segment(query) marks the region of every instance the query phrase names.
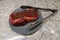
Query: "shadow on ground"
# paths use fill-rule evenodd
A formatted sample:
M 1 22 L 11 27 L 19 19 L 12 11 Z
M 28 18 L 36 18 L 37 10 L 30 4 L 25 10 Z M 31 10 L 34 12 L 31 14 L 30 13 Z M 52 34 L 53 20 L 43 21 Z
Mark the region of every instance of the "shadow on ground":
M 17 26 L 13 26 L 13 25 L 9 23 L 12 30 L 17 33 L 21 35 L 30 35 L 34 33 L 40 29 L 42 25 L 37 25 L 36 28 L 32 29 L 34 30 L 28 31 L 30 28 L 29 28 L 32 23 L 40 21 L 43 19 L 41 14 L 39 9 L 38 11 L 39 16 L 38 20 L 37 20 L 33 22 L 28 23 L 22 26 L 18 26 L 17 28 Z M 22 10 L 24 9 L 18 8 L 13 12 L 24 11 Z

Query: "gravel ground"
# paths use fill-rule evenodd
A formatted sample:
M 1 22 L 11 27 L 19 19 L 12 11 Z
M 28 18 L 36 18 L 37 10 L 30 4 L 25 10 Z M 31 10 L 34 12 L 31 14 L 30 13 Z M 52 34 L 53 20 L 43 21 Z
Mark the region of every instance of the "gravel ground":
M 0 40 L 60 40 L 60 0 L 1 0 L 0 3 Z M 54 16 L 47 20 L 47 22 L 43 23 L 40 29 L 33 34 L 26 36 L 19 34 L 13 31 L 10 26 L 8 22 L 9 22 L 9 19 L 8 19 L 11 12 L 13 12 L 15 9 L 20 7 L 22 5 L 29 5 L 38 7 L 45 8 L 58 9 L 58 11 Z M 42 16 L 44 19 L 44 16 L 48 16 L 50 12 L 46 12 L 42 11 Z

